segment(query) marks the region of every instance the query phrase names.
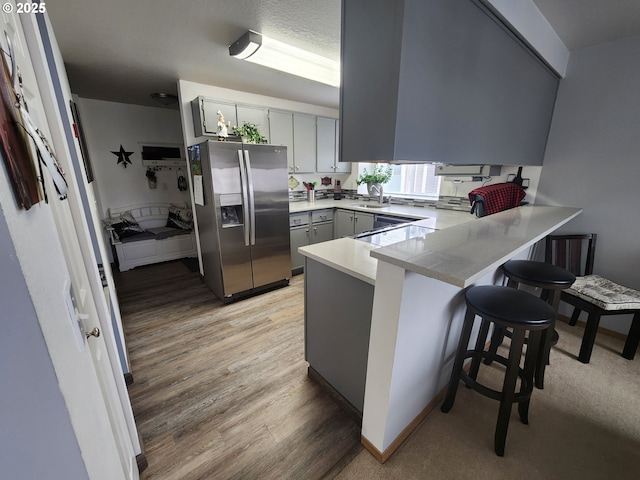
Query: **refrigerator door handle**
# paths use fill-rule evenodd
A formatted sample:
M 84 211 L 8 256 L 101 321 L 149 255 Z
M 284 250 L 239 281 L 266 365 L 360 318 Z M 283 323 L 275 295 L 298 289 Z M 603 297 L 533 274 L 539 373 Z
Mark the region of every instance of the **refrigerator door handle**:
M 243 227 L 245 246 L 250 246 L 249 217 L 249 213 L 250 207 L 248 197 L 247 171 L 244 160 L 243 150 L 237 150 L 238 155 L 241 183 L 243 210 Z
M 255 203 L 254 188 L 252 176 L 252 172 L 249 151 L 244 150 L 245 157 L 247 177 L 248 185 L 248 189 L 250 209 L 250 244 L 255 246 Z

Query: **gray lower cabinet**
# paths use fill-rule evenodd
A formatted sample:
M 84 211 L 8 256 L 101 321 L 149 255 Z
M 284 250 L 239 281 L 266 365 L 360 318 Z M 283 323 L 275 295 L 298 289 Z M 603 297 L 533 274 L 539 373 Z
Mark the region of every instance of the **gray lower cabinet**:
M 290 214 L 290 242 L 292 273 L 297 274 L 302 272 L 304 267 L 304 258 L 298 251 L 299 247 L 331 240 L 333 239 L 333 209 L 305 212 Z
M 338 238 L 355 235 L 374 228 L 374 215 L 372 214 L 348 210 L 339 209 L 335 211 L 334 230 L 334 237 Z
M 367 366 L 374 286 L 306 257 L 305 272 L 305 358 L 310 367 L 354 407 L 361 417 L 363 408 Z

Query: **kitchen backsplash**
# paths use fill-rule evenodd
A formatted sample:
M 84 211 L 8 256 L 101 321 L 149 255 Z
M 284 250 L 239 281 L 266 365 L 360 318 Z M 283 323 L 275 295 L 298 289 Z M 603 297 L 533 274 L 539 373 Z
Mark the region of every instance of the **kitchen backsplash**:
M 442 196 L 437 200 L 429 200 L 422 198 L 385 196 L 385 203 L 390 200 L 391 204 L 444 209 L 453 210 L 466 211 L 470 211 L 470 204 L 468 198 L 448 196 Z M 342 198 L 349 200 L 359 200 L 365 202 L 370 201 L 377 202 L 377 200 L 366 195 L 359 194 L 356 190 L 348 190 L 342 189 Z M 315 200 L 334 199 L 334 189 L 317 189 L 315 195 Z M 292 202 L 303 201 L 307 201 L 307 192 L 306 191 L 289 191 L 289 200 Z

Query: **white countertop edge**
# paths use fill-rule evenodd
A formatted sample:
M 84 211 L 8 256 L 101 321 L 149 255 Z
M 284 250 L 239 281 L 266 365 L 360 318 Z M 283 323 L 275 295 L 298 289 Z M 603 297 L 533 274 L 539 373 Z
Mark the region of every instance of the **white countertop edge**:
M 514 256 L 542 239 L 547 235 L 582 213 L 582 209 L 566 207 L 552 207 L 567 210 L 567 216 L 539 233 L 522 242 L 519 247 L 508 250 L 496 260 L 483 265 L 474 272 L 463 275 L 448 274 L 436 268 L 427 268 L 416 263 L 420 261 L 421 254 L 406 258 L 400 258 L 402 251 L 402 243 L 387 247 L 377 249 L 371 252 L 371 256 L 380 260 L 403 268 L 407 270 L 463 288 L 472 284 L 488 272 L 495 269 Z M 478 219 L 478 221 L 491 218 L 492 222 L 500 221 L 500 214 L 507 214 L 503 217 L 508 218 L 507 211 Z M 463 224 L 456 228 L 465 229 L 467 225 Z M 526 208 L 539 208 L 533 205 Z M 440 233 L 454 233 L 450 231 Z
M 368 244 L 349 238 L 343 238 L 298 248 L 298 252 L 304 256 L 323 264 L 331 267 L 341 272 L 365 282 L 371 285 L 375 286 L 375 277 L 377 266 L 377 260 L 369 256 L 369 252 L 376 248 L 375 246 Z M 326 254 L 327 244 L 332 244 L 327 248 L 331 248 L 333 253 L 341 250 L 341 244 L 347 244 L 351 242 L 357 242 L 356 244 L 359 252 L 367 257 L 366 259 L 358 258 L 354 256 L 349 258 L 343 263 L 338 262 L 339 257 Z

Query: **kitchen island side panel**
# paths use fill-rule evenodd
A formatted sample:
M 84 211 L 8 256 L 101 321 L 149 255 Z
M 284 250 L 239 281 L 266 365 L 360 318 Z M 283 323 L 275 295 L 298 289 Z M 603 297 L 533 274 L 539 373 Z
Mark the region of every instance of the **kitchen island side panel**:
M 312 367 L 350 403 L 361 413 L 363 409 L 371 319 L 373 304 L 374 286 L 309 258 L 305 258 L 305 358 Z

